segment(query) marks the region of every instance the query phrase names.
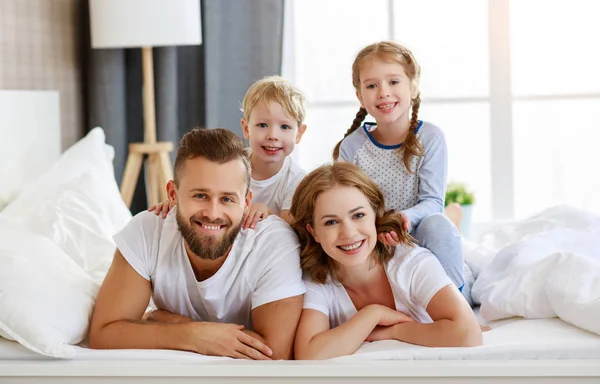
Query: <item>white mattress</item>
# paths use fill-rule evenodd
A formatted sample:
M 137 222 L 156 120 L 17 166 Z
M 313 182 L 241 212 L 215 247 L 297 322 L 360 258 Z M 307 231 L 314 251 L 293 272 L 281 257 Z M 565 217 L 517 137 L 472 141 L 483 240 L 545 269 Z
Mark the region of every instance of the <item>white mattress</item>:
M 493 329 L 484 333 L 484 346 L 473 348 L 427 348 L 390 340 L 364 344 L 354 355 L 334 359 L 341 362 L 372 360 L 527 360 L 534 359 L 555 360 L 581 360 L 600 359 L 600 336 L 583 330 L 558 319 L 543 319 L 529 320 L 516 318 L 488 323 Z M 94 350 L 78 346 L 74 360 L 85 361 L 131 361 L 156 360 L 209 362 L 231 360 L 226 358 L 203 356 L 188 352 L 164 350 Z M 54 359 L 33 353 L 17 343 L 0 338 L 0 360 L 40 361 Z

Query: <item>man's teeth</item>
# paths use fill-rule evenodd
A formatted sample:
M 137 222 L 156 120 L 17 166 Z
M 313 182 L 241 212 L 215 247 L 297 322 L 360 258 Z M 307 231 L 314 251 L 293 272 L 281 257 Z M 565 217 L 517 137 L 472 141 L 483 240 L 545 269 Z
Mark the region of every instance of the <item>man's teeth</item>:
M 220 229 L 221 228 L 220 226 L 216 226 L 202 225 L 203 228 L 211 231 L 216 231 Z
M 348 251 L 356 249 L 360 247 L 362 243 L 362 241 L 360 241 L 351 245 L 345 246 L 340 246 L 340 248 L 346 251 Z
M 390 104 L 382 105 L 378 106 L 379 109 L 386 110 L 392 109 L 394 107 L 395 103 Z

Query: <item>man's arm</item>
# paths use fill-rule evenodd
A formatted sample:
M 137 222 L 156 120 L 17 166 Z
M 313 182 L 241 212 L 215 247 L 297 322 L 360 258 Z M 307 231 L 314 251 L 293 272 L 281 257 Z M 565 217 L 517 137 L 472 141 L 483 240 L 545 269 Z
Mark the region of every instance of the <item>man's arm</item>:
M 236 358 L 269 359 L 270 349 L 258 340 L 244 333 L 241 325 L 190 321 L 165 323 L 149 322 L 142 320 L 151 295 L 151 283 L 137 273 L 117 250 L 111 266 L 99 292 L 90 327 L 89 343 L 91 348 L 98 349 L 168 349 L 190 351 L 207 355 L 228 356 Z
M 297 327 L 302 310 L 303 300 L 303 295 L 298 295 L 262 305 L 252 310 L 252 315 L 253 329 L 265 342 L 273 351 L 272 359 L 293 359 L 293 343 Z

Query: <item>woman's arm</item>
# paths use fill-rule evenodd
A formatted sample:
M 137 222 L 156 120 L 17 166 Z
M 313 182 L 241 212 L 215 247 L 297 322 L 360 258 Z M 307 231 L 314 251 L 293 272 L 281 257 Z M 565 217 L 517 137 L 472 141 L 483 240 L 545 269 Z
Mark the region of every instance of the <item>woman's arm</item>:
M 482 335 L 480 326 L 472 310 L 453 284 L 439 290 L 432 298 L 426 310 L 434 322 L 423 324 L 414 322 L 397 324 L 390 327 L 376 329 L 366 340 L 372 341 L 387 339 L 394 339 L 413 344 L 431 347 L 472 347 L 482 345 Z
M 401 312 L 379 305 L 373 304 L 365 307 L 349 320 L 336 328 L 330 329 L 328 317 L 322 312 L 312 309 L 303 309 L 295 339 L 295 359 L 326 359 L 351 354 L 355 352 L 377 325 L 389 325 L 396 324 L 402 321 L 414 321 L 409 317 Z

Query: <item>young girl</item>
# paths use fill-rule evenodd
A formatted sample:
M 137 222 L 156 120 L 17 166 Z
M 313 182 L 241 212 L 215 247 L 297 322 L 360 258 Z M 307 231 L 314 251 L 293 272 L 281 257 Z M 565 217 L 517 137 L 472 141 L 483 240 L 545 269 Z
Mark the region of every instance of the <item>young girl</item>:
M 325 359 L 354 353 L 365 340 L 394 339 L 418 345 L 448 347 L 477 346 L 482 344 L 481 330 L 471 309 L 444 271 L 436 257 L 427 249 L 412 245 L 411 236 L 403 229 L 400 215 L 391 210 L 385 211 L 383 193 L 369 177 L 354 165 L 346 162 L 338 162 L 331 165 L 324 165 L 310 173 L 299 185 L 291 205 L 292 226 L 300 238 L 301 247 L 301 264 L 305 274 L 306 291 L 304 305 L 295 340 L 295 358 L 300 359 Z M 377 239 L 381 231 L 396 231 L 397 247 L 385 245 Z
M 455 226 L 443 215 L 447 173 L 447 148 L 443 132 L 436 125 L 418 120 L 420 101 L 419 83 L 420 67 L 408 49 L 394 42 L 379 42 L 366 47 L 359 52 L 352 66 L 352 80 L 361 106 L 352 125 L 334 149 L 333 158 L 354 163 L 360 167 L 383 191 L 387 208 L 400 212 L 403 220 L 403 227 L 410 231 L 420 246 L 427 248 L 436 255 L 447 274 L 461 291 L 464 283 L 463 272 L 464 265 L 460 236 Z M 380 235 L 380 240 L 391 245 L 398 244 L 397 234 L 392 231 Z M 377 123 L 362 123 L 368 113 Z

